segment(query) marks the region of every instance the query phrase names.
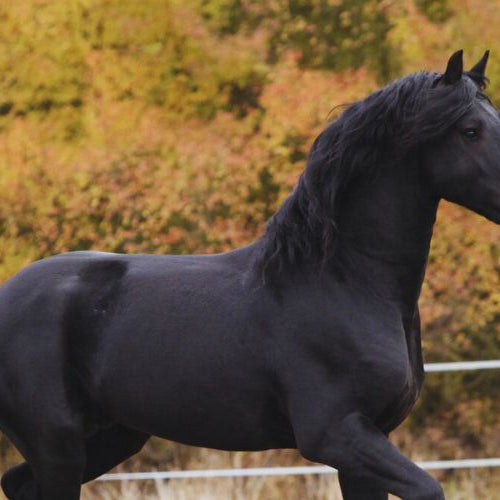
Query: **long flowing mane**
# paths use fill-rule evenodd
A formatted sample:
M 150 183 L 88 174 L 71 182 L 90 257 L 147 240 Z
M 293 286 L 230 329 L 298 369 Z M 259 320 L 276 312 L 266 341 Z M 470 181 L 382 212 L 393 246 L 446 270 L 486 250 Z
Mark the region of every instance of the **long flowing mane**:
M 265 282 L 278 282 L 283 276 L 290 277 L 298 272 L 305 271 L 317 273 L 331 265 L 334 256 L 338 233 L 337 223 L 339 206 L 355 180 L 360 181 L 371 176 L 390 162 L 400 161 L 413 150 L 438 139 L 450 129 L 471 106 L 475 97 L 486 97 L 481 93 L 486 81 L 471 74 L 452 85 L 439 85 L 442 75 L 429 72 L 419 72 L 394 82 L 349 107 L 339 118 L 329 124 L 313 143 L 306 167 L 292 193 L 269 221 L 261 241 L 261 252 L 257 258 L 257 264 Z

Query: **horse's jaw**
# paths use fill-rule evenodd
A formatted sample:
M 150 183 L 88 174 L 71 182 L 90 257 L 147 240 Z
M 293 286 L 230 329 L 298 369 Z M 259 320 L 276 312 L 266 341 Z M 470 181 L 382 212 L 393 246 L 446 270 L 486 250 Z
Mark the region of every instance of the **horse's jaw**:
M 500 182 L 495 178 L 494 181 L 489 183 L 485 179 L 472 186 L 463 190 L 460 194 L 444 196 L 447 201 L 457 204 L 466 208 L 496 224 L 500 224 Z

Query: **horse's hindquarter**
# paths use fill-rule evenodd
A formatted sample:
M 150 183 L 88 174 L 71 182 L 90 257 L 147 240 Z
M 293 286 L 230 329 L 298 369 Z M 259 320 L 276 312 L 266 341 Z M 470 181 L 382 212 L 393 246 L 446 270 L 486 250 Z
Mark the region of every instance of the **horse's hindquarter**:
M 229 449 L 255 449 L 293 445 L 290 429 L 282 411 L 273 375 L 268 362 L 268 332 L 258 326 L 259 320 L 252 315 L 252 292 L 245 284 L 245 270 L 226 257 L 219 256 L 208 258 L 138 258 L 129 260 L 127 271 L 116 291 L 116 299 L 109 306 L 111 318 L 97 328 L 98 351 L 93 361 L 95 373 L 95 395 L 98 404 L 112 419 L 155 435 L 190 444 Z

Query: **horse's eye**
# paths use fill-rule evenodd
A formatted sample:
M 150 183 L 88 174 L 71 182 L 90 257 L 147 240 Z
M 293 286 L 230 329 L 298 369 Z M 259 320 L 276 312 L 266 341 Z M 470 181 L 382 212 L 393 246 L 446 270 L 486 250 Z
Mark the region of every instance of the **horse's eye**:
M 462 133 L 466 138 L 471 139 L 476 139 L 478 136 L 478 130 L 475 128 L 467 128 L 462 131 Z

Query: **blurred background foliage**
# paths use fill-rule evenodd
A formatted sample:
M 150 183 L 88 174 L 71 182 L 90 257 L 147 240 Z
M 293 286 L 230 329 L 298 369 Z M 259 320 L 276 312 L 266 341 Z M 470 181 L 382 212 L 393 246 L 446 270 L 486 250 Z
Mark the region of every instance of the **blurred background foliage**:
M 339 111 L 335 106 L 353 102 L 392 79 L 420 69 L 442 70 L 451 51 L 464 47 L 467 60 L 473 65 L 487 47 L 492 50 L 489 93 L 494 102 L 500 103 L 500 44 L 496 30 L 500 22 L 500 0 L 171 0 L 3 0 L 0 9 L 0 282 L 34 260 L 68 250 L 92 249 L 119 252 L 192 253 L 225 251 L 253 240 L 293 186 L 304 165 L 312 140 Z M 442 203 L 421 301 L 426 361 L 443 361 L 500 358 L 500 248 L 498 227 L 464 210 Z M 394 438 L 410 455 L 423 457 L 492 456 L 500 454 L 500 373 L 488 372 L 429 375 L 419 407 Z M 153 466 L 156 447 L 152 444 L 136 463 Z M 2 439 L 0 449 L 6 462 L 11 461 L 9 445 Z

